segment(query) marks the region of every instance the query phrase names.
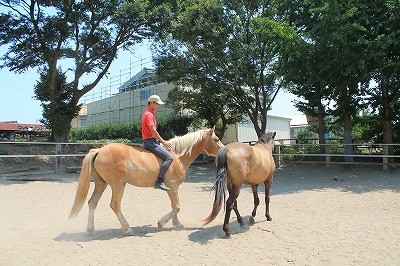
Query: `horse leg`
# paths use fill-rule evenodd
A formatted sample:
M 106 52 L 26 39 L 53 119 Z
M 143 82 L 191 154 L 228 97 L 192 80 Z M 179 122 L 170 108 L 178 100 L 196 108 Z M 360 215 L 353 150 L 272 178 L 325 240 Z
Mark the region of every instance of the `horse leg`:
M 88 222 L 86 232 L 92 235 L 95 233 L 94 224 L 94 213 L 97 206 L 98 202 L 107 186 L 107 183 L 96 173 L 93 174 L 95 185 L 95 187 L 92 195 L 89 201 L 88 200 L 89 210 Z
M 256 211 L 260 201 L 259 202 L 258 191 L 258 185 L 252 185 L 252 189 L 254 200 L 254 208 L 252 212 L 252 216 L 249 218 L 249 222 L 252 224 L 256 223 L 255 222 Z
M 126 233 L 128 235 L 133 235 L 133 232 L 129 225 L 129 224 L 126 220 L 121 211 L 121 200 L 123 195 L 124 189 L 126 184 L 120 184 L 122 185 L 112 187 L 112 197 L 111 201 L 110 206 L 116 215 L 118 219 L 120 222 L 122 231 Z
M 224 222 L 223 226 L 223 230 L 225 233 L 225 238 L 229 238 L 231 235 L 229 227 L 229 223 L 230 215 L 231 211 L 234 207 L 235 202 L 239 194 L 240 190 L 240 185 L 239 187 L 235 186 L 232 186 L 230 190 L 229 188 L 229 196 L 226 202 L 226 210 Z
M 265 217 L 266 215 L 267 221 L 271 221 L 272 219 L 270 215 L 269 209 L 270 199 L 270 193 L 271 181 L 268 181 L 272 179 L 270 178 L 268 178 L 266 182 L 265 180 L 265 196 L 266 212 Z
M 184 227 L 179 220 L 177 214 L 179 213 L 180 209 L 180 202 L 178 194 L 178 192 L 176 189 L 176 199 L 173 200 L 170 196 L 171 202 L 171 206 L 173 210 L 172 222 L 174 227 L 181 228 L 183 228 Z
M 234 210 L 237 217 L 238 223 L 239 221 L 240 226 L 244 226 L 244 223 L 242 218 L 239 213 L 237 206 L 237 201 L 236 199 L 234 205 L 233 210 Z
M 177 214 L 180 210 L 179 198 L 177 189 L 170 192 L 167 192 L 171 202 L 172 211 L 167 214 L 161 218 L 158 222 L 158 227 L 161 228 L 172 218 L 173 225 L 176 227 L 183 227 L 183 226 L 179 221 L 177 217 Z

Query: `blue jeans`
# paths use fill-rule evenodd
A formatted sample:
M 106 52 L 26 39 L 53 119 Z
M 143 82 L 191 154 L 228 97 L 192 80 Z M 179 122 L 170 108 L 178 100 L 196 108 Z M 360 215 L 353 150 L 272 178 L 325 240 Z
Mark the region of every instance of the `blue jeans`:
M 159 141 L 155 139 L 148 139 L 144 141 L 144 148 L 155 154 L 157 156 L 164 160 L 163 164 L 162 164 L 159 176 L 159 178 L 164 179 L 166 173 L 170 166 L 173 161 L 173 157 L 172 156 L 165 147 L 161 145 Z

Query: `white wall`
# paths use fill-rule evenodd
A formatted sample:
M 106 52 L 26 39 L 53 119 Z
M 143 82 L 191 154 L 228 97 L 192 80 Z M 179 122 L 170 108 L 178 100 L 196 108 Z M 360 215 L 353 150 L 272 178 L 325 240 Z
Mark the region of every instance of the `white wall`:
M 256 132 L 252 123 L 250 122 L 243 122 L 235 126 L 230 126 L 227 130 L 223 142 L 226 143 L 237 141 L 240 142 L 249 142 L 258 140 Z M 290 118 L 286 118 L 274 116 L 269 116 L 268 114 L 267 119 L 267 126 L 266 131 L 276 132 L 276 140 L 283 139 L 290 139 Z

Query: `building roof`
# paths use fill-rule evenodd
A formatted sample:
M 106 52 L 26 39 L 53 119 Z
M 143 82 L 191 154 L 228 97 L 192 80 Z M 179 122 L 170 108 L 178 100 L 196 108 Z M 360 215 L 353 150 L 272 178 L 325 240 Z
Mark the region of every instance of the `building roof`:
M 280 119 L 289 120 L 289 122 L 292 118 L 285 117 L 281 116 L 271 115 L 267 115 L 267 117 L 277 118 Z
M 306 115 L 296 115 L 291 117 L 290 126 L 307 126 L 308 124 L 307 118 Z
M 29 124 L 13 122 L 0 122 L 0 131 L 7 132 L 13 132 L 32 131 L 44 131 L 45 129 L 45 127 L 43 125 L 39 124 Z
M 148 79 L 154 77 L 155 73 L 154 69 L 143 68 L 143 69 L 123 84 L 117 90 L 121 93 L 129 90 L 140 89 L 149 85 L 148 83 Z

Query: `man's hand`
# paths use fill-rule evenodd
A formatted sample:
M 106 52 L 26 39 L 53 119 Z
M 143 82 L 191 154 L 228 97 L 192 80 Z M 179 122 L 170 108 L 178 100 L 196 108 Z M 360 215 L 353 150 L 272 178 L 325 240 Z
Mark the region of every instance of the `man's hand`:
M 165 141 L 162 143 L 165 148 L 166 146 L 166 149 L 170 151 L 171 149 L 172 151 L 172 146 L 170 142 L 166 141 Z

